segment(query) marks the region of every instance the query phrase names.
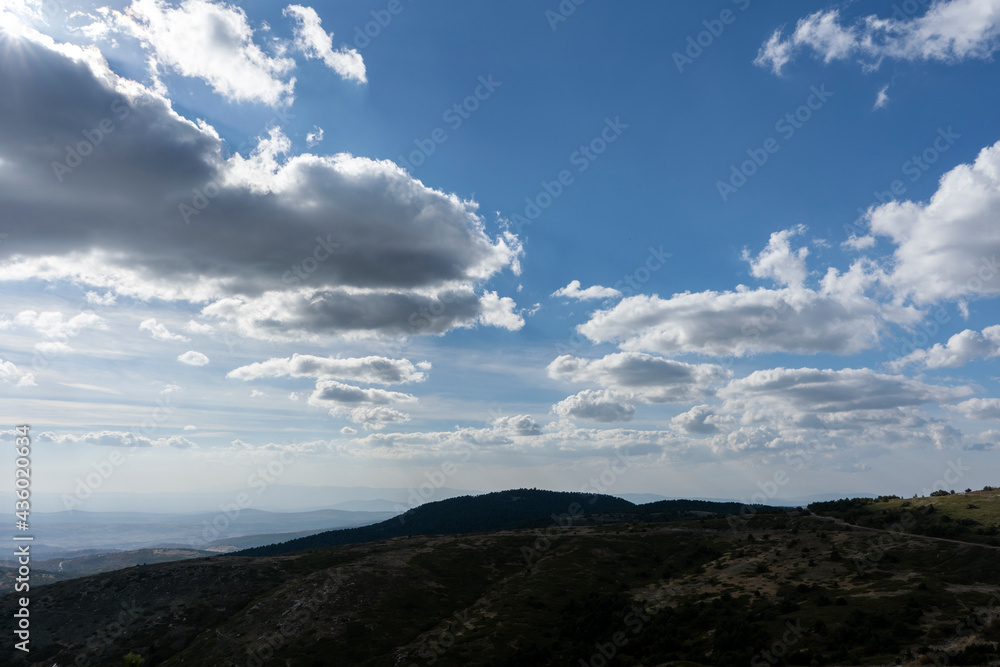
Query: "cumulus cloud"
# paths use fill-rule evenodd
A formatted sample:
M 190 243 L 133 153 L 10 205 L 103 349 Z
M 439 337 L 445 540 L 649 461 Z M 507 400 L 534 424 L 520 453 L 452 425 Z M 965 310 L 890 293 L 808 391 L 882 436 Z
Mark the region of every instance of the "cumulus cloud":
M 548 377 L 559 380 L 597 384 L 633 401 L 655 403 L 685 402 L 698 399 L 710 393 L 712 384 L 725 380 L 729 375 L 721 366 L 710 364 L 691 364 L 636 352 L 622 352 L 608 355 L 600 359 L 588 360 L 568 355 L 560 355 L 547 366 Z
M 556 297 L 562 297 L 579 300 L 592 300 L 621 297 L 622 293 L 617 289 L 594 285 L 582 290 L 580 280 L 573 280 L 568 285 L 553 292 L 551 296 Z
M 210 360 L 205 354 L 195 351 L 188 351 L 178 356 L 177 360 L 187 365 L 196 366 L 203 366 L 208 364 Z
M 139 326 L 139 330 L 148 332 L 155 340 L 162 341 L 171 341 L 188 342 L 190 339 L 178 334 L 171 334 L 165 325 L 158 322 L 154 317 L 141 322 Z
M 803 50 L 810 50 L 825 63 L 857 57 L 868 69 L 877 68 L 883 59 L 955 63 L 969 59 L 988 59 L 1000 46 L 1000 0 L 941 0 L 931 4 L 926 13 L 918 17 L 905 17 L 899 10 L 890 19 L 869 15 L 849 23 L 842 20 L 839 9 L 819 10 L 799 20 L 791 34 L 785 36 L 781 27 L 771 35 L 758 52 L 754 64 L 780 74 L 787 63 Z
M 312 147 L 323 141 L 324 136 L 324 130 L 318 126 L 314 126 L 313 131 L 307 133 L 306 138 L 307 146 Z
M 351 421 L 361 424 L 365 430 L 382 430 L 387 424 L 394 423 L 399 423 L 409 421 L 410 416 L 400 411 L 390 407 L 384 406 L 367 406 L 355 408 L 349 412 Z
M 969 394 L 968 387 L 953 388 L 927 384 L 901 375 L 885 375 L 866 368 L 847 368 L 839 370 L 807 368 L 773 368 L 754 372 L 747 376 L 734 380 L 719 391 L 719 396 L 727 400 L 729 410 L 763 406 L 816 415 L 835 413 L 891 410 L 947 401 Z
M 894 201 L 871 209 L 867 216 L 873 234 L 888 237 L 897 245 L 889 278 L 899 298 L 907 296 L 922 304 L 946 300 L 1000 295 L 1000 278 L 997 257 L 1000 252 L 1000 225 L 996 225 L 996 212 L 1000 206 L 1000 142 L 981 150 L 974 163 L 957 166 L 942 177 L 937 190 L 928 202 Z
M 352 421 L 363 425 L 366 430 L 379 430 L 387 424 L 409 421 L 410 416 L 394 408 L 392 404 L 415 402 L 417 399 L 413 395 L 374 388 L 363 388 L 331 380 L 319 380 L 316 384 L 316 388 L 307 401 L 310 405 L 327 409 L 332 416 L 348 416 Z
M 20 327 L 30 328 L 49 339 L 62 340 L 77 336 L 86 329 L 104 330 L 108 328 L 106 321 L 95 313 L 87 311 L 78 314 L 68 319 L 64 319 L 64 315 L 57 311 L 38 312 L 30 310 L 25 310 L 18 313 L 14 318 L 0 320 L 0 329 L 8 329 Z
M 636 409 L 633 405 L 627 402 L 614 392 L 609 390 L 584 390 L 563 400 L 552 407 L 554 413 L 565 418 L 574 418 L 602 422 L 618 422 L 629 421 L 634 417 Z
M 830 266 L 814 288 L 807 284 L 806 248 L 793 249 L 791 239 L 805 231 L 804 226 L 773 233 L 766 248 L 755 257 L 745 250 L 743 256 L 753 277 L 773 280 L 779 287 L 753 289 L 740 285 L 733 291 L 684 292 L 668 298 L 645 295 L 629 296 L 610 309 L 597 311 L 576 330 L 594 342 L 617 342 L 622 349 L 666 354 L 687 353 L 742 356 L 768 352 L 853 354 L 876 346 L 890 324 L 915 324 L 924 316 L 913 306 L 876 300 L 885 272 L 870 260 L 859 259 L 844 273 Z
M 275 105 L 292 103 L 295 79 L 289 76 L 295 65 L 293 59 L 268 55 L 254 40 L 254 32 L 243 9 L 235 5 L 199 0 L 185 0 L 173 8 L 161 0 L 134 0 L 125 10 L 108 12 L 103 20 L 106 29 L 135 37 L 148 50 L 151 74 L 155 77 L 162 66 L 184 76 L 202 79 L 218 94 L 237 102 L 252 101 Z
M 978 332 L 967 329 L 951 336 L 944 345 L 938 343 L 928 349 L 916 350 L 905 357 L 891 363 L 894 368 L 901 368 L 909 364 L 919 364 L 926 368 L 958 368 L 974 360 L 991 358 L 1000 356 L 1000 325 L 993 325 Z
M 674 428 L 687 433 L 704 435 L 717 433 L 719 429 L 716 423 L 717 417 L 713 409 L 707 405 L 699 405 L 692 408 L 686 412 L 678 415 L 671 420 L 671 424 Z
M 36 383 L 32 373 L 18 369 L 16 365 L 11 362 L 0 359 L 0 381 L 7 383 L 13 383 L 19 386 L 34 386 Z
M 513 435 L 526 436 L 535 436 L 541 433 L 541 426 L 535 419 L 528 415 L 510 416 L 498 417 L 491 422 L 491 425 L 495 430 L 507 432 Z
M 501 297 L 495 292 L 486 292 L 480 299 L 480 320 L 483 324 L 507 329 L 511 331 L 516 331 L 524 327 L 524 319 L 514 311 L 516 304 L 510 297 Z
M 765 249 L 754 258 L 746 247 L 742 253 L 743 259 L 748 262 L 751 275 L 757 278 L 769 278 L 781 285 L 792 288 L 801 288 L 808 274 L 805 260 L 809 252 L 808 247 L 803 246 L 796 250 L 792 249 L 790 240 L 793 236 L 806 233 L 806 226 L 800 225 L 794 228 L 772 233 Z
M 594 342 L 618 342 L 622 349 L 666 354 L 697 353 L 720 356 L 780 352 L 804 354 L 827 353 L 847 355 L 875 347 L 890 323 L 914 323 L 920 320 L 921 314 L 913 308 L 882 304 L 867 296 L 863 289 L 874 281 L 858 263 L 843 275 L 831 268 L 818 289 L 803 288 L 755 289 L 739 288 L 735 291 L 683 293 L 667 298 L 643 295 L 626 298 L 613 308 L 596 312 L 576 330 Z
M 229 372 L 227 377 L 246 381 L 272 377 L 315 378 L 334 378 L 368 383 L 393 384 L 421 382 L 427 378 L 425 372 L 431 368 L 430 362 L 421 362 L 415 365 L 407 359 L 393 359 L 377 356 L 354 358 L 321 357 L 295 353 L 289 358 L 272 358 L 266 361 L 240 367 Z
M 296 22 L 294 44 L 308 59 L 321 59 L 324 64 L 345 79 L 352 79 L 361 83 L 367 82 L 365 65 L 361 56 L 355 49 L 343 47 L 337 50 L 333 50 L 333 33 L 328 34 L 323 30 L 319 16 L 313 8 L 299 5 L 289 5 L 283 11 L 283 15 L 293 17 Z
M 970 419 L 985 421 L 988 420 L 1000 420 L 1000 398 L 975 398 L 964 401 L 953 406 L 948 406 L 949 408 L 958 412 Z
M 0 88 L 18 91 L 19 103 L 8 110 L 0 130 L 0 150 L 8 167 L 0 175 L 0 187 L 12 194 L 4 209 L 5 219 L 25 232 L 18 245 L 0 245 L 0 280 L 70 281 L 125 296 L 190 302 L 242 334 L 267 338 L 312 337 L 319 334 L 370 335 L 437 334 L 478 323 L 517 329 L 522 324 L 509 298 L 476 289 L 505 268 L 517 272 L 522 243 L 509 231 L 490 236 L 475 202 L 426 187 L 393 163 L 348 155 L 291 155 L 287 139 L 275 128 L 250 155 L 231 154 L 213 127 L 181 118 L 162 95 L 115 75 L 96 51 L 59 44 L 26 29 L 20 58 L 0 68 Z M 224 8 L 218 39 L 228 39 L 234 8 Z M 180 7 L 205 12 L 206 21 L 219 8 L 195 1 Z M 172 11 L 150 1 L 140 5 L 150 17 Z M 99 133 L 100 144 L 84 146 L 82 130 Z

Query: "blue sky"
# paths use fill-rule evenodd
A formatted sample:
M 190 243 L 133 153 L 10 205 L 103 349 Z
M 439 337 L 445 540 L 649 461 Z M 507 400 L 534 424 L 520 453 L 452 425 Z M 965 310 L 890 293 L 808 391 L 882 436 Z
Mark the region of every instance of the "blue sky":
M 449 487 L 486 490 L 525 486 L 760 500 L 823 493 L 912 493 L 995 483 L 998 426 L 1000 139 L 996 118 L 1000 1 L 972 0 L 767 5 L 750 0 L 653 4 L 340 2 L 335 5 L 140 1 L 112 4 L 20 0 L 2 14 L 3 128 L 0 132 L 0 392 L 12 423 L 31 423 L 36 437 L 35 490 L 70 494 L 115 451 L 126 457 L 92 492 L 239 491 L 258 468 L 284 455 L 280 484 L 417 487 L 446 467 Z

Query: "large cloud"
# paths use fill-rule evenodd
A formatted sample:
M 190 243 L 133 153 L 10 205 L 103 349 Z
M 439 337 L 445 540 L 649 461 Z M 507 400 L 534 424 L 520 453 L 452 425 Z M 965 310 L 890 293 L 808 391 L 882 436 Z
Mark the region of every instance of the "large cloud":
M 289 358 L 272 358 L 264 362 L 256 363 L 234 369 L 228 373 L 227 377 L 247 381 L 270 377 L 317 378 L 335 378 L 369 383 L 392 384 L 420 382 L 426 379 L 425 371 L 430 369 L 429 362 L 421 362 L 415 365 L 407 359 L 393 359 L 376 356 L 352 358 L 321 357 L 296 353 Z
M 630 421 L 634 416 L 636 411 L 634 406 L 627 402 L 624 397 L 610 390 L 597 391 L 593 390 L 584 390 L 563 400 L 552 406 L 552 411 L 560 417 L 602 422 L 617 422 Z
M 754 63 L 777 73 L 803 49 L 810 49 L 825 62 L 855 58 L 862 60 L 868 68 L 876 68 L 884 58 L 907 60 L 932 60 L 951 63 L 969 59 L 987 59 L 1000 47 L 1000 0 L 940 0 L 933 3 L 922 17 L 906 17 L 897 5 L 893 5 L 894 13 L 890 19 L 869 15 L 845 25 L 837 9 L 820 10 L 800 20 L 791 34 L 785 37 L 781 28 L 776 30 L 761 48 Z
M 937 190 L 928 202 L 891 202 L 872 209 L 868 215 L 873 234 L 889 237 L 897 246 L 890 280 L 900 297 L 909 296 L 917 303 L 1000 295 L 1000 269 L 997 264 L 1000 251 L 1000 227 L 997 223 L 997 212 L 1000 208 L 1000 142 L 982 150 L 972 165 L 959 165 L 943 176 Z
M 293 16 L 297 22 L 295 30 L 295 45 L 309 59 L 320 59 L 330 68 L 346 79 L 353 79 L 362 83 L 366 82 L 366 69 L 362 58 L 356 50 L 343 47 L 337 50 L 333 50 L 333 35 L 326 33 L 322 28 L 321 21 L 314 8 L 297 5 L 288 5 L 283 12 L 284 16 Z
M 617 342 L 623 349 L 670 354 L 690 352 L 721 356 L 776 352 L 853 354 L 876 346 L 890 323 L 914 324 L 923 317 L 915 308 L 878 301 L 872 296 L 884 278 L 881 269 L 868 260 L 857 260 L 845 273 L 829 267 L 815 288 L 807 286 L 806 249 L 791 247 L 791 238 L 806 231 L 804 226 L 773 233 L 766 248 L 755 257 L 745 250 L 743 254 L 752 276 L 776 282 L 775 288 L 750 289 L 740 284 L 735 291 L 683 292 L 666 299 L 655 295 L 641 295 L 625 298 L 612 308 L 596 312 L 577 330 L 593 342 Z
M 969 419 L 982 420 L 1000 420 L 1000 398 L 977 398 L 966 400 L 954 406 L 947 406 L 957 411 Z
M 597 360 L 587 360 L 568 355 L 558 356 L 547 368 L 548 374 L 553 379 L 596 384 L 636 401 L 651 403 L 685 402 L 698 399 L 710 393 L 710 385 L 725 380 L 728 374 L 722 367 L 710 364 L 691 364 L 635 352 L 614 353 Z
M 967 329 L 951 336 L 944 345 L 939 343 L 927 349 L 916 350 L 905 357 L 892 363 L 893 367 L 900 368 L 912 363 L 920 364 L 927 368 L 957 368 L 977 359 L 985 359 L 1000 356 L 1000 325 L 993 325 L 978 332 Z
M 746 377 L 734 380 L 718 392 L 719 396 L 727 400 L 727 411 L 750 411 L 762 408 L 796 416 L 801 425 L 835 424 L 839 414 L 849 413 L 852 419 L 879 421 L 883 418 L 882 411 L 893 411 L 893 422 L 897 411 L 926 404 L 939 404 L 968 394 L 970 390 L 965 387 L 954 388 L 928 384 L 899 375 L 880 374 L 870 369 L 821 370 L 812 368 L 775 368 L 756 371 Z
M 491 239 L 474 202 L 428 188 L 395 165 L 347 155 L 287 155 L 290 143 L 275 129 L 252 155 L 226 157 L 226 147 L 211 127 L 179 117 L 163 97 L 113 74 L 96 51 L 55 44 L 43 36 L 16 37 L 3 33 L 4 49 L 16 38 L 22 56 L 0 67 L 2 125 L 0 129 L 0 224 L 15 231 L 0 248 L 0 280 L 71 280 L 137 297 L 182 300 L 206 304 L 207 313 L 238 321 L 248 334 L 385 333 L 439 333 L 478 322 L 518 328 L 510 303 L 493 293 L 475 294 L 475 286 L 507 267 L 518 270 L 519 240 L 509 233 Z
M 268 55 L 254 41 L 254 32 L 243 9 L 237 6 L 200 0 L 185 0 L 173 8 L 161 0 L 135 0 L 123 12 L 113 11 L 105 13 L 99 25 L 89 27 L 90 32 L 112 31 L 133 36 L 148 50 L 151 73 L 156 76 L 162 65 L 184 76 L 203 79 L 217 93 L 233 101 L 255 101 L 274 105 L 291 103 L 295 80 L 289 76 L 295 65 L 293 59 Z

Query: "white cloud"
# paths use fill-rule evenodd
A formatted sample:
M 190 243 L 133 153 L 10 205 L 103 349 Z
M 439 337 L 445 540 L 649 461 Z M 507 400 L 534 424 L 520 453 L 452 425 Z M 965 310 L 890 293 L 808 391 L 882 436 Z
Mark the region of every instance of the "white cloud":
M 152 446 L 152 440 L 142 436 L 137 436 L 131 432 L 107 431 L 92 432 L 81 435 L 69 434 L 59 434 L 49 431 L 39 433 L 35 438 L 42 442 L 65 443 L 80 443 L 103 446 L 135 448 Z
M 511 331 L 516 331 L 524 327 L 524 319 L 514 311 L 516 304 L 511 297 L 499 297 L 496 292 L 485 292 L 480 299 L 480 320 L 483 324 L 507 329 Z
M 272 105 L 289 104 L 292 100 L 295 79 L 288 76 L 294 68 L 293 59 L 269 56 L 254 41 L 254 32 L 243 9 L 235 5 L 199 0 L 185 0 L 176 7 L 171 7 L 161 0 L 135 0 L 122 12 L 113 11 L 107 16 L 110 26 L 119 32 L 135 36 L 150 52 L 150 66 L 154 76 L 159 66 L 166 66 L 184 76 L 203 79 L 218 94 L 236 102 L 253 101 Z
M 792 288 L 802 288 L 808 274 L 805 260 L 809 253 L 808 247 L 802 246 L 796 251 L 792 250 L 790 240 L 793 236 L 806 233 L 806 226 L 800 225 L 795 228 L 772 233 L 767 246 L 757 257 L 753 257 L 745 247 L 741 257 L 750 264 L 750 274 L 757 278 L 770 278 L 780 285 Z
M 93 291 L 88 291 L 85 295 L 86 299 L 89 304 L 101 306 L 106 306 L 115 305 L 117 297 L 113 292 L 106 292 L 103 296 Z
M 162 341 L 172 341 L 187 342 L 191 340 L 181 335 L 171 334 L 165 325 L 158 322 L 154 317 L 141 322 L 139 326 L 139 330 L 148 332 L 155 340 Z
M 593 390 L 584 390 L 552 406 L 552 411 L 561 417 L 603 422 L 617 422 L 630 421 L 635 415 L 635 407 L 624 400 L 617 394 L 610 390 L 597 391 Z
M 323 30 L 319 16 L 313 8 L 299 5 L 289 5 L 283 11 L 283 15 L 293 17 L 297 22 L 295 30 L 295 45 L 308 59 L 321 59 L 326 66 L 338 73 L 341 77 L 363 83 L 367 82 L 365 65 L 361 56 L 355 49 L 343 47 L 337 50 L 333 50 L 333 33 L 328 34 Z
M 268 397 L 266 393 L 256 389 L 252 389 L 250 394 L 250 398 L 261 398 Z
M 937 344 L 928 349 L 917 350 L 891 364 L 895 368 L 901 368 L 909 364 L 920 364 L 926 368 L 957 368 L 977 359 L 985 359 L 1000 356 L 1000 325 L 994 325 L 983 329 L 982 333 L 967 329 L 951 336 L 945 345 Z
M 622 352 L 608 355 L 600 359 L 588 360 L 568 355 L 560 355 L 547 366 L 548 376 L 554 379 L 597 384 L 630 401 L 649 403 L 687 402 L 700 399 L 711 392 L 711 385 L 727 379 L 728 373 L 721 366 L 710 364 L 691 364 L 636 352 Z
M 33 329 L 50 340 L 64 340 L 78 335 L 86 329 L 106 330 L 108 326 L 104 319 L 90 311 L 84 311 L 66 320 L 61 312 L 55 311 L 38 312 L 30 310 L 20 311 L 12 320 L 0 320 L 0 329 L 16 327 L 27 327 Z
M 510 416 L 498 417 L 491 422 L 491 425 L 495 430 L 509 433 L 513 435 L 526 436 L 533 436 L 541 434 L 541 426 L 535 419 L 528 415 Z
M 873 110 L 877 110 L 883 108 L 888 104 L 889 100 L 887 93 L 889 86 L 885 85 L 878 91 L 875 102 L 873 106 Z
M 780 74 L 786 64 L 804 49 L 809 49 L 825 62 L 857 58 L 869 69 L 877 68 L 884 58 L 913 61 L 928 60 L 953 63 L 969 59 L 988 59 L 1000 46 L 1000 0 L 940 0 L 932 4 L 923 16 L 908 18 L 881 18 L 871 15 L 860 18 L 849 24 L 842 22 L 838 9 L 820 10 L 798 21 L 793 32 L 785 38 L 780 28 L 774 32 L 760 49 L 754 63 Z
M 184 431 L 198 430 L 196 426 L 192 425 L 185 425 L 183 428 Z
M 228 373 L 226 377 L 247 381 L 263 378 L 284 376 L 298 378 L 335 378 L 369 383 L 394 384 L 425 381 L 426 377 L 425 371 L 430 369 L 429 362 L 421 362 L 415 365 L 407 359 L 393 359 L 376 356 L 352 358 L 321 357 L 296 353 L 289 358 L 272 358 L 265 362 L 256 363 L 234 369 Z
M 908 296 L 918 303 L 931 303 L 946 300 L 1000 295 L 1000 270 L 997 265 L 997 256 L 1000 252 L 1000 225 L 996 225 L 996 211 L 1000 209 L 1000 142 L 982 149 L 973 164 L 959 165 L 943 176 L 937 190 L 928 202 L 890 202 L 871 209 L 867 216 L 873 234 L 889 237 L 897 246 L 893 258 L 892 271 L 888 278 L 900 298 Z
M 100 446 L 132 448 L 159 447 L 170 447 L 180 449 L 196 448 L 197 444 L 179 435 L 164 437 L 153 439 L 143 436 L 138 436 L 130 432 L 106 430 L 79 435 L 73 434 L 59 434 L 49 431 L 39 433 L 36 437 L 38 441 L 62 444 L 67 443 L 76 443 Z
M 692 353 L 741 356 L 768 352 L 853 354 L 876 346 L 890 324 L 914 325 L 924 317 L 914 306 L 875 300 L 886 277 L 882 269 L 869 259 L 858 259 L 845 273 L 829 266 L 815 288 L 805 285 L 808 274 L 806 263 L 807 248 L 792 249 L 790 239 L 804 232 L 804 226 L 773 233 L 766 247 L 756 258 L 744 249 L 743 257 L 754 277 L 773 280 L 784 287 L 754 289 L 739 284 L 735 291 L 684 292 L 665 299 L 658 296 L 639 295 L 625 298 L 614 307 L 596 312 L 576 330 L 596 343 L 615 342 L 624 350 L 653 352 L 663 354 Z
M 209 358 L 202 353 L 195 351 L 188 351 L 178 356 L 177 360 L 185 364 L 193 366 L 203 366 L 209 363 Z
M 970 419 L 985 421 L 990 420 L 1000 420 L 1000 398 L 975 398 L 964 401 L 953 406 L 947 406 Z
M 312 147 L 323 141 L 324 135 L 323 129 L 314 125 L 314 129 L 306 134 L 307 147 Z
M 316 389 L 308 400 L 310 405 L 334 409 L 335 410 L 345 405 L 371 404 L 383 405 L 395 402 L 411 402 L 417 400 L 413 395 L 374 388 L 363 388 L 338 382 L 334 380 L 321 380 L 316 384 Z
M 754 372 L 746 377 L 734 380 L 718 392 L 719 396 L 727 400 L 727 412 L 764 408 L 780 411 L 785 414 L 807 414 L 821 418 L 838 413 L 874 412 L 915 407 L 926 404 L 946 402 L 968 394 L 971 390 L 966 387 L 954 388 L 928 384 L 899 375 L 884 375 L 867 368 L 847 368 L 839 370 L 807 368 L 774 368 Z
M 213 333 L 216 328 L 208 324 L 198 322 L 191 320 L 184 327 L 185 330 L 195 334 L 205 335 Z
M 671 424 L 673 428 L 687 433 L 704 435 L 717 433 L 719 429 L 717 425 L 720 419 L 709 405 L 699 405 L 693 407 L 686 412 L 678 415 L 671 420 Z
M 340 429 L 339 433 L 347 435 L 352 435 L 357 433 L 357 429 L 347 426 L 345 426 Z
M 0 359 L 0 381 L 10 383 L 14 383 L 18 386 L 33 386 L 36 384 L 32 373 L 19 370 L 16 365 L 11 362 Z
M 621 297 L 622 293 L 618 290 L 598 285 L 594 285 L 581 290 L 581 284 L 579 280 L 573 280 L 568 285 L 553 292 L 551 296 L 556 297 L 562 297 L 580 300 L 592 300 Z
M 400 423 L 409 421 L 410 416 L 393 408 L 385 406 L 362 406 L 354 409 L 350 411 L 350 418 L 352 422 L 361 424 L 365 430 L 382 430 L 387 424 L 394 423 Z

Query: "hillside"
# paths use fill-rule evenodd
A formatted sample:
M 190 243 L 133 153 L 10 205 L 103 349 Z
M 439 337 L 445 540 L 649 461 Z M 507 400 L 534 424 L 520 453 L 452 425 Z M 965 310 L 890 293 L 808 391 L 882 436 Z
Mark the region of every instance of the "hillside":
M 881 496 L 877 498 L 855 498 L 809 504 L 808 508 L 817 514 L 831 517 L 862 526 L 931 537 L 1000 546 L 1000 490 L 987 486 L 984 490 L 952 493 L 909 499 L 892 496 Z
M 984 610 L 1000 602 L 997 548 L 902 537 L 895 557 L 859 572 L 854 561 L 868 550 L 872 534 L 796 510 L 732 521 L 713 519 L 668 523 L 638 522 L 395 539 L 258 558 L 218 557 L 139 567 L 50 585 L 40 590 L 33 601 L 37 648 L 31 655 L 35 665 L 70 664 L 84 654 L 92 665 L 117 664 L 130 650 L 146 658 L 146 665 L 267 666 L 358 665 L 515 666 L 600 664 L 601 653 L 613 656 L 615 665 L 809 665 L 900 664 L 999 665 L 1000 623 Z
M 473 496 L 465 496 L 424 504 L 394 518 L 370 526 L 324 532 L 304 538 L 236 552 L 232 555 L 249 556 L 275 555 L 309 549 L 419 535 L 472 533 L 538 526 L 542 527 L 556 523 L 564 525 L 581 525 L 632 520 L 648 520 L 663 521 L 729 515 L 747 511 L 747 507 L 739 503 L 684 500 L 667 500 L 641 505 L 610 495 L 547 491 L 534 489 L 520 489 Z M 753 506 L 754 512 L 775 512 L 781 509 L 765 506 Z

